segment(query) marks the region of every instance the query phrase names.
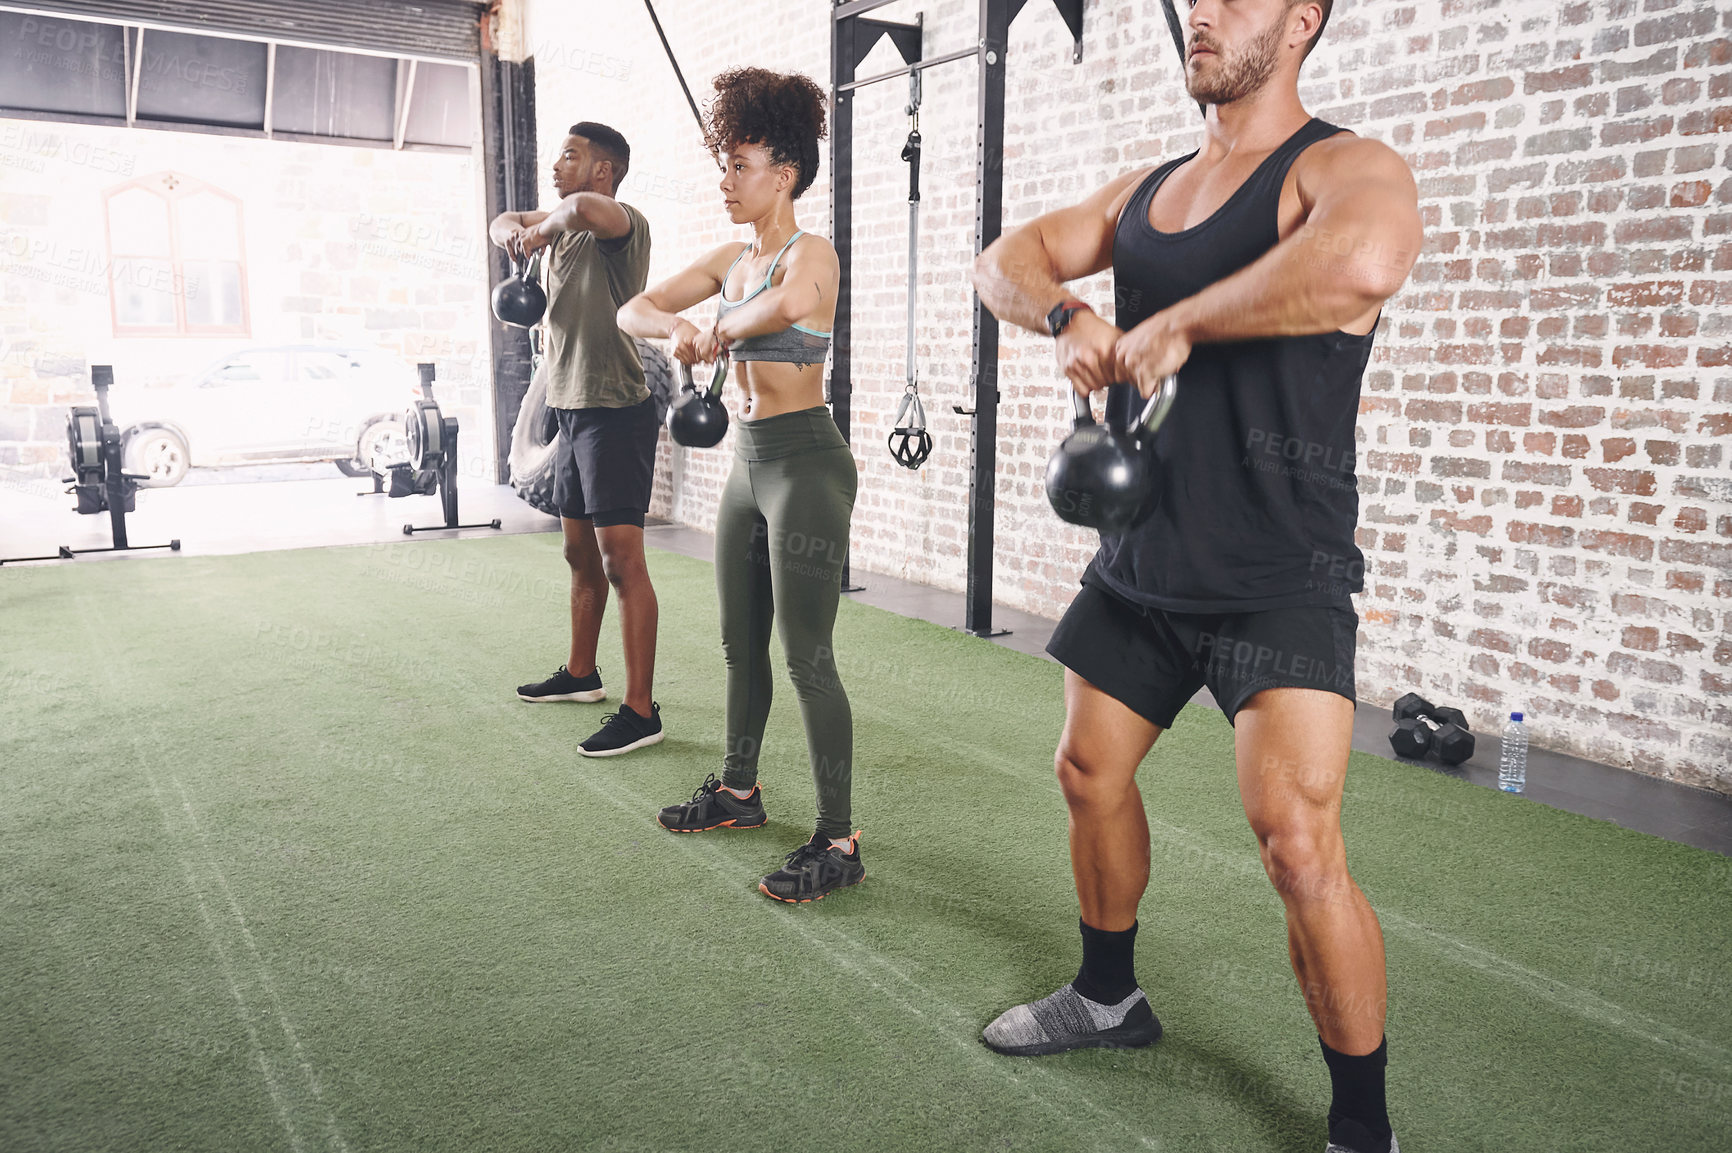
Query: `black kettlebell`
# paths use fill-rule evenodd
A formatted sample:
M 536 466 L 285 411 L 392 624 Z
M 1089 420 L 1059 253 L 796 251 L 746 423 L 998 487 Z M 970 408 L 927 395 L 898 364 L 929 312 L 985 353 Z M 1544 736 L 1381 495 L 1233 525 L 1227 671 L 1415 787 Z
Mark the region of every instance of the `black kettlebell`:
M 1150 452 L 1154 433 L 1165 419 L 1177 395 L 1177 374 L 1167 376 L 1145 405 L 1137 421 L 1125 432 L 1094 421 L 1088 397 L 1070 389 L 1074 413 L 1073 429 L 1049 459 L 1045 480 L 1046 493 L 1054 510 L 1062 520 L 1108 533 L 1123 533 L 1133 522 L 1153 491 L 1153 463 Z
M 681 363 L 682 387 L 669 403 L 665 422 L 675 442 L 685 447 L 698 448 L 712 447 L 722 440 L 728 428 L 729 416 L 720 395 L 727 374 L 728 360 L 724 352 L 716 358 L 714 374 L 709 388 L 700 391 L 694 383 L 691 366 Z
M 544 316 L 547 304 L 546 294 L 536 279 L 540 256 L 525 260 L 516 244 L 507 247 L 514 273 L 498 284 L 492 293 L 492 306 L 495 316 L 504 324 L 528 329 L 539 323 Z

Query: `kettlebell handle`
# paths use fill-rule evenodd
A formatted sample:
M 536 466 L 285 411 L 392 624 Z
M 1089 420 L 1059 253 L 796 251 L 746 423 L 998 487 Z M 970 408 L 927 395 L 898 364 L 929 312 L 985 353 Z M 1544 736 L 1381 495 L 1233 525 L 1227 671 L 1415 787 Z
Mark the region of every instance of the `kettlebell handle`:
M 1073 428 L 1080 428 L 1095 424 L 1091 406 L 1090 394 L 1079 393 L 1067 380 L 1065 384 L 1070 394 L 1073 410 Z
M 728 353 L 723 349 L 716 359 L 714 371 L 710 385 L 704 393 L 712 399 L 720 397 L 728 369 Z M 679 362 L 683 390 L 695 393 L 699 391 L 695 383 L 691 366 L 683 362 Z
M 1146 401 L 1136 422 L 1136 427 L 1146 432 L 1153 432 L 1164 422 L 1176 399 L 1178 387 L 1178 374 L 1170 374 L 1163 378 L 1159 387 Z M 1074 426 L 1079 428 L 1095 423 L 1089 397 L 1069 387 L 1073 408 Z
M 535 266 L 539 257 L 539 253 L 533 257 L 525 255 L 522 250 L 521 243 L 514 239 L 505 246 L 511 266 L 513 277 L 528 284 L 534 278 L 538 270 Z
M 1151 433 L 1158 429 L 1166 419 L 1177 397 L 1179 375 L 1173 373 L 1163 378 L 1159 386 L 1146 402 L 1136 423 L 1145 432 Z

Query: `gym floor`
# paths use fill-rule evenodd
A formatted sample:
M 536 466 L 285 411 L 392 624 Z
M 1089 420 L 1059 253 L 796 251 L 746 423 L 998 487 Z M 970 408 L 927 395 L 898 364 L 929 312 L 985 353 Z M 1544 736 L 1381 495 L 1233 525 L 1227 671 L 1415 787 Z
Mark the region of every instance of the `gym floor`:
M 873 576 L 840 615 L 836 644 L 855 707 L 866 884 L 806 908 L 764 901 L 754 883 L 803 837 L 814 816 L 797 711 L 781 692 L 766 738 L 767 831 L 674 838 L 653 825 L 654 808 L 684 797 L 715 764 L 723 727 L 713 581 L 700 536 L 657 526 L 650 560 L 663 608 L 657 681 L 670 739 L 622 761 L 580 762 L 570 751 L 601 708 L 523 705 L 509 689 L 559 661 L 565 606 L 558 537 L 533 531 L 408 542 L 386 524 L 354 545 L 238 554 L 221 521 L 177 516 L 187 551 L 0 571 L 6 712 L 0 734 L 0 972 L 0 1147 L 81 1149 L 1173 1149 L 1316 1152 L 1327 1079 L 1287 965 L 1281 913 L 1235 799 L 1229 727 L 1213 709 L 1189 708 L 1145 780 L 1156 863 L 1139 950 L 1142 976 L 1168 1034 L 1154 1050 L 1021 1061 L 993 1056 L 976 1039 L 990 1016 L 1065 979 L 1075 963 L 1075 908 L 1051 749 L 1063 713 L 1056 664 L 863 602 L 888 597 L 942 618 L 947 606 Z M 1732 1000 L 1723 929 L 1732 921 L 1732 861 L 1367 753 L 1355 753 L 1344 814 L 1355 872 L 1383 920 L 1391 973 L 1391 1100 L 1405 1149 L 1720 1149 L 1732 1112 Z M 1018 645 L 1038 640 L 1033 623 L 1006 613 Z M 600 663 L 619 668 L 617 629 L 608 627 Z
M 127 519 L 134 544 L 153 544 L 179 537 L 187 555 L 219 555 L 335 544 L 382 544 L 403 542 L 402 524 L 440 524 L 436 498 L 355 497 L 369 489 L 368 482 L 335 476 L 327 464 L 194 471 L 179 487 L 140 493 L 138 511 Z M 1535 747 L 1529 750 L 1528 799 L 1685 844 L 1732 856 L 1732 798 Z M 107 516 L 68 517 L 69 500 L 54 487 L 0 501 L 0 556 L 53 555 L 62 543 L 76 549 L 109 544 Z M 963 595 L 877 573 L 857 573 L 854 600 L 911 618 L 954 627 L 964 620 Z M 525 505 L 508 486 L 470 482 L 459 487 L 463 523 L 501 519 L 502 529 L 437 530 L 429 536 L 444 538 L 558 531 L 557 521 Z M 995 604 L 993 626 L 1009 631 L 992 642 L 1040 658 L 1055 622 Z M 1495 788 L 1499 745 L 1495 734 L 1479 734 L 1473 758 L 1451 769 L 1429 761 L 1423 767 L 1479 785 Z M 646 538 L 649 546 L 708 561 L 714 544 L 711 534 L 681 526 L 653 522 Z M 1354 748 L 1390 758 L 1388 710 L 1361 704 L 1356 713 Z M 1194 703 L 1214 708 L 1209 692 L 1202 689 Z
M 1417 685 L 1440 704 L 1537 705 L 1524 795 L 1497 790 L 1497 726 L 1459 767 L 1391 756 L 1389 705 L 1357 705 L 1338 819 L 1387 961 L 1388 1110 L 1405 1153 L 1732 1153 L 1732 782 L 1727 657 L 1732 645 L 1731 250 L 1732 2 L 1371 4 L 1325 3 L 1129 3 L 450 0 L 0 4 L 0 410 L 0 1153 L 394 1153 L 398 1151 L 1319 1153 L 1332 1085 L 1313 1019 L 1367 1007 L 1289 927 L 1240 800 L 1233 727 L 1200 690 L 1137 774 L 1150 840 L 1135 972 L 1166 1031 L 1147 1048 L 1008 1059 L 981 1043 L 985 1023 L 1070 981 L 1081 955 L 1067 803 L 1053 769 L 1067 674 L 1045 651 L 1057 621 L 996 605 L 990 638 L 963 633 L 964 596 L 891 576 L 996 517 L 1000 593 L 1056 618 L 1082 561 L 1035 489 L 1069 405 L 1049 335 L 1079 316 L 1093 371 L 1132 378 L 1184 353 L 1204 403 L 1176 408 L 1161 437 L 1199 584 L 1248 598 L 1286 552 L 1261 521 L 1316 521 L 1308 589 L 1363 571 L 1360 684 L 1385 699 Z M 830 641 L 852 708 L 852 794 L 865 882 L 803 906 L 765 900 L 757 887 L 813 830 L 815 771 L 780 644 L 760 764 L 766 824 L 673 837 L 654 818 L 722 771 L 727 706 L 712 534 L 652 520 L 647 562 L 660 602 L 655 684 L 666 740 L 609 761 L 575 755 L 624 694 L 618 596 L 598 640 L 610 702 L 528 704 L 512 691 L 566 660 L 570 590 L 558 519 L 529 509 L 475 453 L 508 431 L 519 476 L 533 468 L 560 341 L 617 312 L 660 337 L 666 318 L 623 297 L 747 236 L 747 288 L 788 224 L 813 235 L 775 258 L 829 349 L 814 372 L 864 462 L 852 536 L 861 559 Z M 114 371 L 121 420 L 183 424 L 195 450 L 320 442 L 369 458 L 386 443 L 371 415 L 404 404 L 410 360 L 456 412 L 526 418 L 472 421 L 455 531 L 435 495 L 392 500 L 323 462 L 193 470 L 177 488 L 141 492 L 126 551 L 56 483 L 64 408 Z M 1114 269 L 1058 284 L 1007 230 L 1197 148 L 1111 235 Z M 631 241 L 574 328 L 583 236 L 539 254 L 549 300 L 514 309 L 501 210 L 554 209 L 571 229 L 600 228 L 606 191 L 632 207 Z M 716 498 L 727 455 L 674 456 L 672 507 L 687 521 Z M 1363 1061 L 1334 1062 L 1336 1104 L 1383 1116 Z M 1243 248 L 1290 210 L 1285 171 L 1310 204 L 1274 260 Z M 1054 480 L 1083 510 L 1138 473 Z M 951 555 L 944 579 L 993 591 L 990 557 Z M 1169 307 L 1173 284 L 1225 279 L 1256 266 L 1194 309 Z M 1279 395 L 1288 351 L 1314 366 L 1304 404 Z M 932 464 L 905 477 L 890 457 L 931 435 Z M 1260 324 L 1256 285 L 1278 285 L 1285 316 Z M 1252 155 L 1299 127 L 1310 154 Z M 736 374 L 773 402 L 780 365 Z M 902 426 L 912 391 L 934 418 L 920 435 Z M 1727 790 L 1709 793 L 1622 767 L 1633 763 Z M 1321 910 L 1341 908 L 1341 886 L 1302 886 Z M 1142 331 L 1107 353 L 1108 323 Z

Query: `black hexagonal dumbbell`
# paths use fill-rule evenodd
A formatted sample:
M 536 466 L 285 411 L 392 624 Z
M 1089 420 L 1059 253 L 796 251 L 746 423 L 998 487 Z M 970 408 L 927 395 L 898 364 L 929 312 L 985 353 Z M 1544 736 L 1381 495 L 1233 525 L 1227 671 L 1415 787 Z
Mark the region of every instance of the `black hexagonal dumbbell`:
M 1399 756 L 1421 759 L 1431 752 L 1446 765 L 1458 765 L 1473 756 L 1475 741 L 1462 712 L 1454 708 L 1434 706 L 1416 693 L 1409 693 L 1397 700 L 1392 711 L 1397 723 L 1389 738 L 1393 749 Z
M 1396 754 L 1402 757 L 1419 760 L 1424 758 L 1431 748 L 1432 728 L 1417 718 L 1410 718 L 1399 721 L 1389 737 L 1392 748 Z

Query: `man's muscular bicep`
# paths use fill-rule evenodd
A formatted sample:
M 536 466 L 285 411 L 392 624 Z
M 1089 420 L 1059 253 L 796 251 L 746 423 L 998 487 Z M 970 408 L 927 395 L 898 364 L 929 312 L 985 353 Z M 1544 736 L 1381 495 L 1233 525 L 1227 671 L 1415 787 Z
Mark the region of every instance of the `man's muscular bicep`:
M 1417 259 L 1423 240 L 1416 182 L 1406 163 L 1388 145 L 1361 138 L 1350 138 L 1329 149 L 1300 175 L 1298 190 L 1309 211 L 1296 239 L 1340 263 L 1340 270 L 1381 301 L 1399 290 Z
M 591 231 L 599 240 L 619 240 L 629 237 L 633 228 L 633 222 L 630 216 L 614 198 L 594 193 L 579 193 L 572 195 L 576 208 L 570 229 Z
M 1119 215 L 1141 178 L 1146 174 L 1146 170 L 1126 174 L 1110 182 L 1081 203 L 1039 217 L 1029 226 L 1037 232 L 1056 281 L 1068 282 L 1104 271 L 1111 267 L 1113 240 Z
M 1025 225 L 1006 231 L 976 259 L 972 279 L 983 303 L 999 320 L 1044 333 L 1048 311 L 1065 292 L 1064 283 L 1107 269 L 1111 264 L 1113 234 L 1119 213 L 1138 175 L 1134 173 L 1118 178 L 1080 204 L 1040 216 Z

